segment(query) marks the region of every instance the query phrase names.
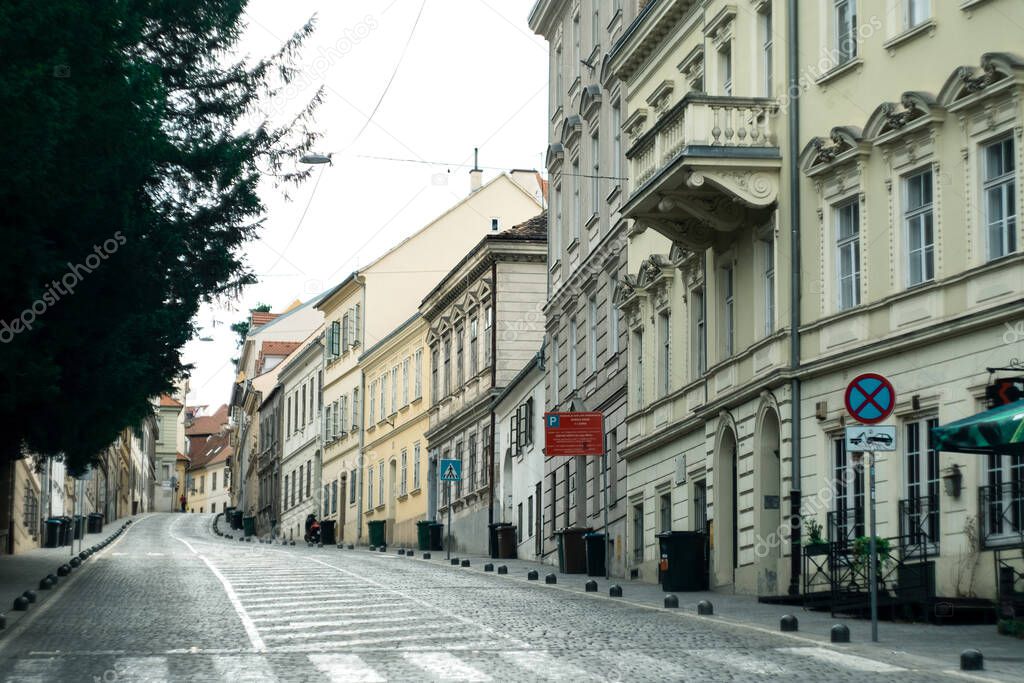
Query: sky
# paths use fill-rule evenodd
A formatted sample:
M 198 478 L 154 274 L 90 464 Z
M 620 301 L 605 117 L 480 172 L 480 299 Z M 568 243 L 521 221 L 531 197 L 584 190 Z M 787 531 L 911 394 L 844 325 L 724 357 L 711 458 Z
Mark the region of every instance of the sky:
M 311 179 L 285 196 L 268 181 L 261 190 L 268 211 L 258 238 L 244 249 L 244 259 L 260 280 L 237 299 L 203 307 L 199 316 L 200 336 L 212 341 L 193 340 L 182 350 L 184 362 L 194 364 L 187 403 L 215 407 L 228 401 L 235 371 L 230 359 L 238 356 L 237 336 L 228 328 L 261 302 L 280 312 L 297 299 L 305 301 L 330 287 L 436 217 L 467 194 L 474 147 L 478 147 L 485 182 L 503 170 L 532 167 L 543 172 L 546 143 L 548 46 L 530 31 L 526 21 L 535 0 L 390 0 L 370 1 L 252 0 L 247 11 L 247 29 L 239 50 L 250 58 L 269 55 L 315 14 L 318 28 L 305 44 L 299 60 L 301 73 L 285 96 L 267 104 L 266 113 L 276 122 L 287 121 L 323 85 L 326 99 L 317 112 L 313 126 L 323 134 L 320 151 L 333 153 L 332 164 L 316 166 Z

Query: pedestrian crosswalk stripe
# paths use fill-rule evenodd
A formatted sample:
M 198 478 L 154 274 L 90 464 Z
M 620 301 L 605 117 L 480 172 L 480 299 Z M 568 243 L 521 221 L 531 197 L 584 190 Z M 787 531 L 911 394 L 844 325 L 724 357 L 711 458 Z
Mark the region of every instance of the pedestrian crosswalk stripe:
M 42 683 L 53 679 L 52 673 L 54 664 L 59 662 L 59 660 L 52 658 L 43 659 L 39 658 L 32 658 L 30 659 L 20 659 L 16 662 L 13 673 L 5 679 L 6 683 Z
M 517 651 L 508 651 L 500 653 L 503 658 L 523 669 L 534 677 L 555 681 L 584 681 L 595 680 L 597 677 L 578 667 L 558 660 L 543 651 L 532 651 L 521 650 Z
M 699 658 L 711 664 L 721 665 L 747 673 L 762 675 L 781 675 L 787 673 L 786 668 L 774 663 L 767 661 L 762 657 L 756 657 L 735 652 L 725 648 L 717 649 L 687 650 L 685 654 Z
M 298 617 L 308 619 L 323 616 L 336 616 L 340 614 L 348 615 L 353 613 L 366 612 L 375 612 L 386 610 L 388 614 L 412 613 L 414 610 L 399 608 L 402 603 L 390 603 L 386 604 L 358 605 L 339 607 L 330 606 L 326 608 L 289 609 L 285 615 L 275 610 L 272 616 L 254 616 L 253 621 L 261 624 L 293 620 Z M 257 613 L 252 610 L 252 614 Z
M 315 640 L 311 642 L 275 645 L 273 652 L 315 652 L 330 648 L 340 649 L 347 648 L 351 649 L 361 647 L 376 648 L 382 645 L 391 650 L 398 649 L 404 650 L 409 649 L 400 645 L 410 643 L 414 641 L 435 641 L 444 637 L 435 633 L 431 634 L 422 633 L 409 635 L 392 635 L 373 638 L 357 638 L 345 640 Z M 480 646 L 494 649 L 504 644 L 496 641 L 491 641 Z M 310 637 L 319 637 L 319 634 L 310 634 Z M 467 638 L 466 634 L 461 634 L 457 637 Z M 431 645 L 431 649 L 438 649 L 437 645 Z
M 166 657 L 160 656 L 148 656 L 146 657 L 122 657 L 117 660 L 113 669 L 115 674 L 114 680 L 121 681 L 146 681 L 152 683 L 167 682 L 171 680 Z
M 470 666 L 448 652 L 420 652 L 418 653 L 403 653 L 405 659 L 429 674 L 443 681 L 492 681 L 491 676 Z
M 315 636 L 320 639 L 337 636 L 360 636 L 366 634 L 372 634 L 395 633 L 409 630 L 410 625 L 403 625 L 392 627 L 358 628 L 330 630 L 317 630 Z M 300 633 L 273 633 L 264 635 L 264 640 L 285 640 L 303 638 L 307 638 L 311 635 L 307 632 Z
M 430 620 L 431 624 L 437 623 L 435 617 L 425 616 L 397 616 L 375 617 L 352 619 L 340 619 L 336 618 L 327 620 L 291 622 L 286 624 L 262 626 L 261 631 L 265 636 L 272 631 L 280 631 L 338 626 L 346 626 L 362 624 L 410 622 Z
M 278 680 L 270 664 L 265 657 L 257 655 L 234 655 L 230 656 L 215 656 L 211 658 L 217 673 L 216 680 L 227 681 L 234 683 L 272 683 Z
M 821 647 L 792 647 L 790 648 L 776 648 L 780 652 L 811 658 L 863 672 L 892 672 L 905 671 L 904 668 L 882 662 Z
M 346 654 L 310 654 L 307 658 L 320 672 L 327 676 L 332 683 L 383 683 L 386 679 L 378 674 L 375 670 L 367 665 L 358 655 Z

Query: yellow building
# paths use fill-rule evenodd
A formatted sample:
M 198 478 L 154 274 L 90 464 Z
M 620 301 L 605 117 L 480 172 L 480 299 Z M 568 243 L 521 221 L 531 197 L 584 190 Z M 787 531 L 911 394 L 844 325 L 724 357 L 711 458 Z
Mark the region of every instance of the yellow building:
M 428 407 L 423 388 L 427 324 L 418 313 L 360 356 L 360 363 L 370 388 L 364 426 L 364 453 L 366 489 L 363 494 L 366 524 L 384 520 L 387 543 L 408 546 L 415 545 L 418 521 L 425 519 L 427 510 L 426 479 L 427 468 L 425 431 L 427 426 Z

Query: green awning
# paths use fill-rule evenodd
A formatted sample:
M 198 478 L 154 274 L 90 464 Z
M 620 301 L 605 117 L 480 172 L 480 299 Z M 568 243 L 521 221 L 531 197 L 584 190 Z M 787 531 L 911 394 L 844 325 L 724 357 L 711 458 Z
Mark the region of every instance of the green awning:
M 1024 399 L 1013 403 L 1002 406 L 930 430 L 934 440 L 933 446 L 936 450 L 967 453 L 986 454 L 1024 454 Z

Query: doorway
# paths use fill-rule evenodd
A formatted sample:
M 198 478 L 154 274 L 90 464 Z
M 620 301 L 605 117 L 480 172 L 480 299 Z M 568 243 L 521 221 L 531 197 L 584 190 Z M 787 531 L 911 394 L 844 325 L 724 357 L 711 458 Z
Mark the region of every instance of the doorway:
M 760 537 L 755 545 L 755 551 L 760 559 L 780 557 L 783 532 L 780 529 L 782 519 L 781 514 L 780 432 L 778 414 L 770 409 L 765 412 L 760 429 L 757 487 L 761 490 L 758 500 L 760 511 L 760 518 L 758 528 Z
M 341 475 L 339 482 L 339 497 L 337 529 L 336 533 L 339 543 L 344 539 L 344 532 L 346 517 L 346 512 L 348 504 L 347 481 L 347 475 Z
M 735 571 L 738 566 L 738 541 L 739 543 L 737 504 L 737 445 L 735 435 L 731 427 L 726 427 L 721 434 L 715 456 L 715 463 L 713 501 L 713 527 L 715 535 L 714 552 L 715 581 L 718 586 L 735 584 Z

